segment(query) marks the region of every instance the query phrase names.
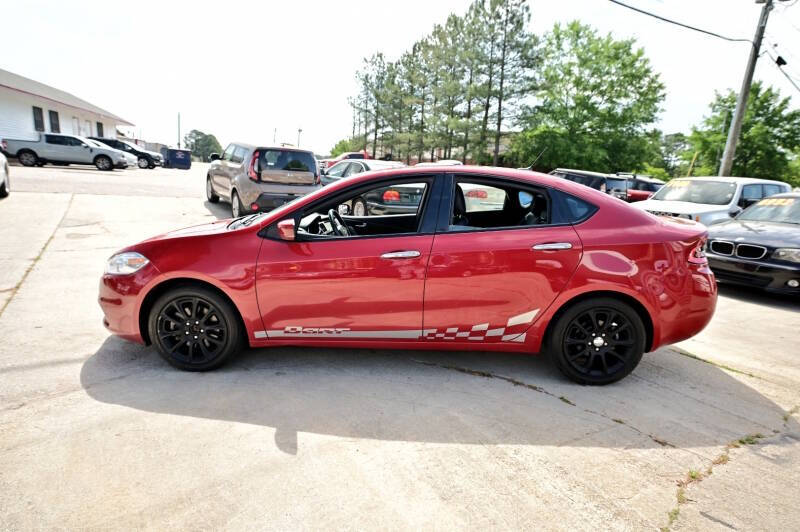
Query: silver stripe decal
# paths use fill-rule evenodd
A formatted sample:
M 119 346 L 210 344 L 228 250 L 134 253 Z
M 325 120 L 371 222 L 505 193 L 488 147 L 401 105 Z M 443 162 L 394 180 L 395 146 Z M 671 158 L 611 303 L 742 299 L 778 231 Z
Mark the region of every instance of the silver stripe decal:
M 539 309 L 535 309 L 529 312 L 509 318 L 507 323 L 507 327 L 524 324 L 532 322 L 534 318 L 538 313 Z
M 257 339 L 261 339 L 266 338 L 268 337 L 266 331 L 255 331 L 254 333 L 254 337 Z
M 486 335 L 487 337 L 496 336 L 502 336 L 506 328 L 502 327 L 501 328 L 493 329 L 487 331 Z
M 313 338 L 380 338 L 403 339 L 419 339 L 423 334 L 423 330 L 404 330 L 382 331 L 378 330 L 364 331 L 343 331 L 339 332 L 331 331 L 321 331 L 312 333 L 306 332 L 287 332 L 283 329 L 279 330 L 271 330 L 267 331 L 270 338 L 286 337 L 295 338 L 299 337 L 312 339 Z M 435 330 L 430 331 L 435 333 Z

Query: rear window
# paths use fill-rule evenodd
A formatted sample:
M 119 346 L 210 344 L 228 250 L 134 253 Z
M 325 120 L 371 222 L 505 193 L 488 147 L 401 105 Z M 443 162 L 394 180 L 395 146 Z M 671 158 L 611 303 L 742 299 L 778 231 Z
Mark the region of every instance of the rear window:
M 365 157 L 363 153 L 352 153 L 354 154 L 349 154 L 344 158 L 349 159 L 364 159 Z
M 311 172 L 316 174 L 316 160 L 310 152 L 301 152 L 285 150 L 271 150 L 262 150 L 260 157 L 260 168 L 263 170 L 276 170 L 302 172 Z
M 606 190 L 609 191 L 615 190 L 618 191 L 627 191 L 627 179 L 608 178 L 606 182 Z

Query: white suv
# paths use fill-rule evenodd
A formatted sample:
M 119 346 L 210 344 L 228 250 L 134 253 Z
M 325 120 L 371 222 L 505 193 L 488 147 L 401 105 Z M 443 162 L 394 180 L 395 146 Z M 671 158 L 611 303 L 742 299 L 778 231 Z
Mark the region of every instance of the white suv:
M 707 225 L 732 218 L 745 208 L 763 198 L 776 194 L 790 191 L 790 185 L 784 182 L 752 178 L 724 177 L 708 177 L 676 178 L 668 182 L 649 199 L 631 205 L 654 214 L 690 219 Z

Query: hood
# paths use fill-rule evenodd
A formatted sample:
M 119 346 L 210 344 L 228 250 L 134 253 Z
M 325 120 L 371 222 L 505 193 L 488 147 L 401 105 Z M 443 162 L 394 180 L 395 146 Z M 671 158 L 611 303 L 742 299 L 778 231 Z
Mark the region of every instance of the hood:
M 228 226 L 232 220 L 224 219 L 204 224 L 196 225 L 168 232 L 149 239 L 146 241 L 162 240 L 174 238 L 203 236 L 223 233 L 228 231 Z
M 631 204 L 637 208 L 650 211 L 680 214 L 685 214 L 698 215 L 711 212 L 727 212 L 729 208 L 727 204 L 719 205 L 705 204 L 677 201 L 665 201 L 649 199 Z
M 733 220 L 709 226 L 709 239 L 719 239 L 734 242 L 744 242 L 757 244 L 769 247 L 783 247 L 800 248 L 800 225 L 784 223 L 757 221 Z

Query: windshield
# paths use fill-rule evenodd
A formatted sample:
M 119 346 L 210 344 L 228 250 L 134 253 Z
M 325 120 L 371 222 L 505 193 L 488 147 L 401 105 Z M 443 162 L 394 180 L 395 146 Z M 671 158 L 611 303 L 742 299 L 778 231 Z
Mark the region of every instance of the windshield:
M 683 179 L 676 179 L 667 183 L 657 192 L 650 199 L 665 201 L 680 201 L 700 204 L 723 205 L 728 205 L 733 198 L 736 188 L 736 183 L 705 180 Z
M 764 199 L 744 210 L 737 218 L 737 220 L 744 221 L 761 221 L 785 223 L 800 224 L 800 198 L 770 198 Z

